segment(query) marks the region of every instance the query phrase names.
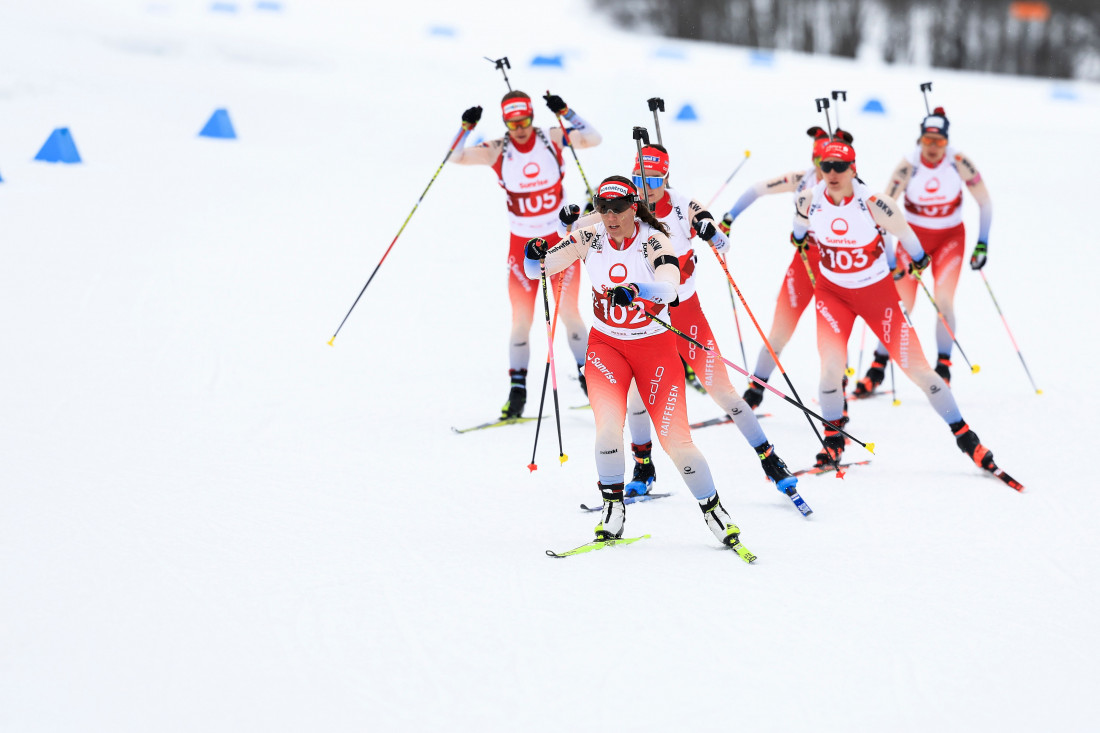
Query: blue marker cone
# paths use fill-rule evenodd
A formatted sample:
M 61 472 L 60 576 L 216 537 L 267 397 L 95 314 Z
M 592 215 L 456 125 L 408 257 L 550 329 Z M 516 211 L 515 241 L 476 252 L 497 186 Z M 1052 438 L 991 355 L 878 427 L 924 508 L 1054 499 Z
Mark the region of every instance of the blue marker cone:
M 684 104 L 675 119 L 682 121 L 693 121 L 699 119 L 694 109 L 691 104 Z
M 58 162 L 74 164 L 82 162 L 70 132 L 68 128 L 57 128 L 51 134 L 37 154 L 35 160 L 50 162 Z
M 210 118 L 199 134 L 199 136 L 224 139 L 236 139 L 237 137 L 226 109 L 220 108 L 215 111 Z

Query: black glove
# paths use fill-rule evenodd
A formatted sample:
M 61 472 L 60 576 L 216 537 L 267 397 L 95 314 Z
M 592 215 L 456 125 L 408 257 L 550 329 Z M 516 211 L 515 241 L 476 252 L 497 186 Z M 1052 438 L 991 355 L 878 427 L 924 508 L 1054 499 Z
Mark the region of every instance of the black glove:
M 692 222 L 698 236 L 705 241 L 709 241 L 717 232 L 717 229 L 713 223 L 713 218 L 709 211 L 702 211 L 694 216 Z
M 546 255 L 549 247 L 547 241 L 541 238 L 533 238 L 528 240 L 525 250 L 525 257 L 532 260 L 542 260 Z
M 595 208 L 591 199 L 587 201 L 582 214 L 586 216 L 594 212 Z
M 911 262 L 908 269 L 909 273 L 913 275 L 919 279 L 920 274 L 930 265 L 930 258 L 926 252 L 922 258 Z
M 794 233 L 792 231 L 791 238 L 791 242 L 800 252 L 804 252 L 808 248 L 807 237 L 808 232 L 803 235 L 801 239 L 795 237 Z
M 472 129 L 476 126 L 480 119 L 482 114 L 482 106 L 477 106 L 466 109 L 462 115 L 463 128 Z
M 979 270 L 983 268 L 987 260 L 987 243 L 983 241 L 978 241 L 971 256 L 969 263 L 972 270 Z
M 556 115 L 564 114 L 569 109 L 560 96 L 551 94 L 549 92 L 543 96 L 549 109 Z
M 560 222 L 567 227 L 575 223 L 580 218 L 580 206 L 573 204 L 563 205 L 558 214 Z
M 638 286 L 632 283 L 629 283 L 624 286 L 616 286 L 608 290 L 608 294 L 612 304 L 626 307 L 630 306 L 635 298 L 638 294 Z

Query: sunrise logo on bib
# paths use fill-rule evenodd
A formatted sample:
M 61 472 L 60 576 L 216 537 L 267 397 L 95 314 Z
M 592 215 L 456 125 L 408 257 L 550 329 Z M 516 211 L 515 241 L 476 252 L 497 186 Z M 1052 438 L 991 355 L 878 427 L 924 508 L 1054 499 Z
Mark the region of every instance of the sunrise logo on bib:
M 529 162 L 522 168 L 523 175 L 528 178 L 534 178 L 538 176 L 541 171 L 540 166 L 534 162 Z
M 621 263 L 615 263 L 609 270 L 609 280 L 617 285 L 627 280 L 628 272 L 626 266 Z
M 833 233 L 839 236 L 847 234 L 849 227 L 848 222 L 842 218 L 837 218 L 832 221 L 830 226 Z
M 930 193 L 934 193 L 939 190 L 941 186 L 940 182 L 938 178 L 932 177 L 934 178 L 929 179 L 925 185 L 924 190 Z

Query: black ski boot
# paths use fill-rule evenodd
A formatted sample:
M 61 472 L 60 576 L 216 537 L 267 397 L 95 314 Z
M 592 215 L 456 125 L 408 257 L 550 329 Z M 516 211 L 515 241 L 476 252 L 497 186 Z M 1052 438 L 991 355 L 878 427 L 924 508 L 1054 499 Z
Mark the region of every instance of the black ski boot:
M 815 467 L 832 467 L 839 464 L 846 442 L 845 437 L 832 427 L 824 426 L 824 449 L 815 456 Z M 839 427 L 844 427 L 848 419 L 843 417 L 833 422 Z
M 775 453 L 773 445 L 768 442 L 754 448 L 761 461 L 762 467 L 767 477 L 776 484 L 777 489 L 785 493 L 797 485 L 798 479 L 790 473 L 784 461 Z
M 885 375 L 885 367 L 889 360 L 889 356 L 880 354 L 875 352 L 873 361 L 864 378 L 857 382 L 853 396 L 857 399 L 870 396 L 879 385 L 883 382 Z
M 631 444 L 632 451 L 635 463 L 632 480 L 625 485 L 625 496 L 639 496 L 649 493 L 652 485 L 655 481 L 655 469 L 651 460 L 652 441 L 641 445 Z
M 526 382 L 527 370 L 522 368 L 517 370 L 509 370 L 511 385 L 508 399 L 502 408 L 501 419 L 504 420 L 521 417 L 525 406 L 526 398 Z
M 581 387 L 587 399 L 588 394 L 586 378 L 584 371 L 584 364 L 577 364 L 578 375 L 578 379 Z
M 961 451 L 968 455 L 979 467 L 989 471 L 996 470 L 992 452 L 981 444 L 979 437 L 965 422 L 961 420 L 949 426 L 956 437 L 957 444 Z
M 754 381 L 750 381 L 749 386 L 742 396 L 743 399 L 753 410 L 761 404 L 764 394 L 764 387 Z M 766 382 L 766 379 L 760 380 Z
M 949 386 L 950 384 L 950 368 L 952 364 L 950 358 L 950 354 L 940 353 L 938 355 L 938 360 L 934 370 Z
M 696 373 L 690 365 L 681 357 L 684 370 L 686 386 L 692 387 L 693 388 L 702 394 L 706 394 L 706 390 L 699 380 Z

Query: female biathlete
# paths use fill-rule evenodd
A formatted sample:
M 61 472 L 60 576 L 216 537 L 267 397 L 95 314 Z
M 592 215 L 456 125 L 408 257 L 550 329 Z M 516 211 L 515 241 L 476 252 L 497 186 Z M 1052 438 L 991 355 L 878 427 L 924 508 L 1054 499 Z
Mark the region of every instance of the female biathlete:
M 979 204 L 979 235 L 969 262 L 971 269 L 978 270 L 986 264 L 989 232 L 992 218 L 992 201 L 978 169 L 969 158 L 948 144 L 948 121 L 941 106 L 923 119 L 917 147 L 896 168 L 886 189 L 887 195 L 896 199 L 903 193 L 906 218 L 931 260 L 935 301 L 950 326 L 951 332 L 937 319 L 936 333 L 938 360 L 935 371 L 950 384 L 950 370 L 955 326 L 954 297 L 965 251 L 965 229 L 962 219 L 962 193 L 964 186 Z M 913 309 L 918 283 L 905 269 L 911 260 L 900 245 L 897 250 L 896 286 L 909 313 Z M 889 357 L 881 343 L 876 347 L 874 360 L 865 377 L 857 383 L 854 396 L 861 397 L 871 394 L 884 379 L 884 369 Z
M 667 228 L 644 205 L 640 206 L 637 190 L 628 178 L 613 175 L 599 184 L 595 204 L 601 221 L 577 228 L 565 239 L 549 249 L 542 240 L 532 239 L 527 248 L 526 273 L 531 279 L 540 277 L 540 259 L 544 258 L 547 275 L 559 272 L 578 261 L 584 261 L 593 289 L 594 324 L 589 336 L 587 352 L 588 393 L 596 424 L 595 456 L 603 502 L 602 521 L 595 528 L 597 539 L 621 538 L 625 521 L 623 428 L 632 379 L 644 388 L 646 409 L 657 430 L 659 443 L 672 459 L 703 512 L 706 524 L 721 542 L 737 549 L 739 530 L 721 504 L 706 460 L 692 441 L 686 412 L 684 376 L 675 341 L 678 337 L 644 315 L 646 310 L 667 322 L 669 305 L 676 300 L 680 277 L 679 262 L 672 250 Z
M 854 149 L 846 142 L 832 141 L 824 149 L 820 166 L 824 180 L 797 198 L 792 243 L 801 248 L 807 246 L 807 231 L 814 230 L 819 253 L 821 274 L 815 291 L 817 315 L 817 341 L 822 363 L 820 398 L 823 418 L 842 426 L 848 420 L 843 415 L 843 376 L 846 362 L 847 342 L 857 315 L 875 332 L 904 373 L 924 391 L 932 405 L 953 431 L 959 448 L 980 467 L 991 472 L 1015 488 L 1023 488 L 996 467 L 993 456 L 964 421 L 949 387 L 927 362 L 918 339 L 901 310 L 887 260 L 881 228 L 896 236 L 910 257 L 909 272 L 920 273 L 931 261 L 892 198 L 881 194 L 873 195 L 856 176 Z M 845 445 L 844 436 L 826 426 L 824 450 L 816 456 L 818 467 L 838 462 Z
M 768 340 L 778 356 L 789 341 L 803 312 L 814 297 L 814 284 L 819 276 L 819 256 L 815 247 L 810 247 L 815 242 L 810 231 L 807 248 L 795 252 L 785 274 L 778 296 Z M 815 126 L 806 131 L 814 140 L 812 155 L 813 166 L 803 171 L 795 171 L 755 184 L 744 192 L 723 219 L 721 229 L 728 234 L 730 224 L 750 205 L 762 195 L 792 192 L 797 196 L 820 182 L 821 174 L 817 166 L 824 148 L 830 140 L 829 134 Z M 760 380 L 767 381 L 777 365 L 766 346 L 762 346 L 753 373 Z M 749 386 L 742 397 L 754 409 L 761 404 L 765 388 L 750 380 Z M 846 132 L 838 129 L 834 134 L 836 138 L 851 143 L 854 138 Z M 808 266 L 813 274 L 813 282 L 808 271 Z
M 500 417 L 507 419 L 521 416 L 526 402 L 526 377 L 530 354 L 529 340 L 537 288 L 523 273 L 524 247 L 529 238 L 540 237 L 553 244 L 559 241 L 557 212 L 564 199 L 563 130 L 557 126 L 548 131 L 532 126 L 534 112 L 530 96 L 515 89 L 505 95 L 501 103 L 503 118 L 508 131 L 504 138 L 484 142 L 473 148 L 464 148 L 466 139 L 481 117 L 481 107 L 468 108 L 462 116 L 465 135 L 450 160 L 458 164 L 491 166 L 506 194 L 511 235 L 508 259 L 508 287 L 512 310 L 509 361 L 510 391 Z M 583 369 L 587 331 L 578 309 L 580 286 L 578 265 L 567 270 L 555 279 L 553 286 L 560 305 L 560 313 L 584 388 Z M 568 139 L 575 148 L 593 147 L 601 142 L 601 135 L 565 104 L 559 96 L 547 93 L 544 97 L 551 111 L 567 120 L 572 128 Z
M 738 395 L 730 381 L 725 367 L 716 356 L 717 345 L 696 293 L 695 270 L 697 259 L 691 240 L 696 236 L 711 244 L 721 253 L 730 245 L 725 235 L 717 231 L 711 214 L 695 200 L 667 187 L 670 159 L 666 149 L 658 144 L 642 148 L 644 171 L 636 158 L 632 179 L 636 188 L 647 189 L 649 203 L 655 205 L 654 215 L 665 226 L 680 269 L 678 300 L 670 312 L 673 325 L 715 352 L 701 349 L 686 339 L 676 339 L 679 354 L 701 380 L 706 392 L 731 418 L 761 460 L 764 473 L 782 492 L 793 491 L 797 481 L 769 442 L 750 406 Z M 633 478 L 625 487 L 626 496 L 646 494 L 656 477 L 651 455 L 652 446 L 649 415 L 636 379 L 628 397 L 628 425 L 635 464 Z M 643 174 L 646 186 L 642 187 Z

